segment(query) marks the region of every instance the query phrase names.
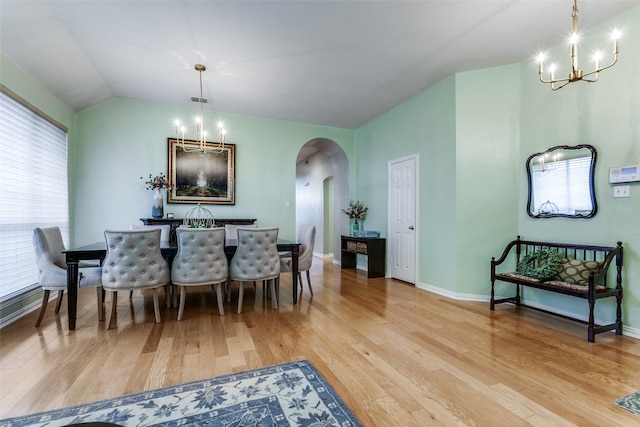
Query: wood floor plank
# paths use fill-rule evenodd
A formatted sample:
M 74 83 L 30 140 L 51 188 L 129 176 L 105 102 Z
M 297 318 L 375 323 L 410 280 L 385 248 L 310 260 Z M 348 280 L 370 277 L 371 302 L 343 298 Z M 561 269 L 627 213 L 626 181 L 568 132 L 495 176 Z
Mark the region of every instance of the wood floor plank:
M 280 283 L 280 310 L 273 310 L 260 285 L 246 286 L 243 314 L 236 314 L 238 287 L 232 285 L 232 303 L 225 302 L 225 315 L 220 317 L 214 295 L 207 286 L 188 289 L 183 321 L 177 322 L 177 307 L 166 308 L 161 291 L 161 324 L 155 324 L 151 292 L 136 292 L 130 300 L 124 294 L 119 297 L 116 327 L 107 331 L 103 322 L 98 322 L 93 289 L 79 289 L 78 330 L 67 331 L 66 303 L 58 316 L 48 309 L 40 329 L 35 327 L 36 311 L 0 330 L 0 418 L 59 408 L 144 390 L 307 358 L 318 369 L 365 426 L 400 426 L 449 425 L 619 426 L 638 425 L 638 417 L 618 407 L 612 400 L 640 390 L 640 341 L 611 333 L 597 335 L 597 343 L 587 343 L 585 325 L 504 304 L 491 313 L 487 303 L 453 300 L 398 281 L 381 278 L 367 280 L 365 271 L 341 269 L 330 261 L 315 259 L 311 272 L 314 296 L 305 287 L 296 306 L 291 304 L 291 276 L 284 274 Z

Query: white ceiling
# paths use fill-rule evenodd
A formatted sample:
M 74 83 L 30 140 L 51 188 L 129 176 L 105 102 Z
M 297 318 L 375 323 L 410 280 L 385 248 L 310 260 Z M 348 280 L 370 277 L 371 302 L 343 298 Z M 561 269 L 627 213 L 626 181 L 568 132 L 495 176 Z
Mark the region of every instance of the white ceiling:
M 204 75 L 204 97 L 210 99 L 206 108 L 218 111 L 355 129 L 455 72 L 491 67 L 533 59 L 537 51 L 563 43 L 571 29 L 572 0 L 537 0 L 307 1 L 156 1 L 152 0 L 120 1 L 0 0 L 0 51 L 51 91 L 76 112 L 116 96 L 171 104 L 196 106 L 189 97 L 199 96 L 199 80 L 193 64 L 202 63 L 208 67 Z M 579 28 L 584 31 L 637 5 L 640 1 L 583 0 L 579 1 Z M 536 79 L 536 67 L 532 62 L 531 78 Z M 626 54 L 622 40 L 621 55 Z

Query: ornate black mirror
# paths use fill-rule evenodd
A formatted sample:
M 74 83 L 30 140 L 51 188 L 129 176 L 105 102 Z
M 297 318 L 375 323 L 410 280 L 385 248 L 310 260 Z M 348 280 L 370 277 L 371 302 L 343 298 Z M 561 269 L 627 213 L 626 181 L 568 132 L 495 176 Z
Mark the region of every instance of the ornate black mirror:
M 590 218 L 596 214 L 597 207 L 594 189 L 594 171 L 597 154 L 595 148 L 590 145 L 564 146 L 555 146 L 543 152 L 533 154 L 527 159 L 526 166 L 528 181 L 528 194 L 527 211 L 528 215 L 534 218 L 567 217 L 572 218 Z

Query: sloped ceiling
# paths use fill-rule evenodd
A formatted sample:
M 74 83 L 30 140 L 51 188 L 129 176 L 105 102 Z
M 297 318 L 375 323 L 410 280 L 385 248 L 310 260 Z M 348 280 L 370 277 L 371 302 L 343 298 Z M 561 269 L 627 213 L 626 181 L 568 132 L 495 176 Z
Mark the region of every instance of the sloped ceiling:
M 397 1 L 28 1 L 0 0 L 0 49 L 4 55 L 40 82 L 76 112 L 116 96 L 179 105 L 194 105 L 189 98 L 199 95 L 199 81 L 194 66 L 197 62 L 208 66 L 203 78 L 206 109 L 355 129 L 453 73 L 534 59 L 537 51 L 563 43 L 570 31 L 572 0 L 476 1 L 447 0 Z M 584 0 L 579 2 L 579 26 L 583 31 L 638 5 L 640 1 Z M 536 68 L 532 61 L 532 79 L 536 79 Z M 603 48 L 609 49 L 606 39 Z

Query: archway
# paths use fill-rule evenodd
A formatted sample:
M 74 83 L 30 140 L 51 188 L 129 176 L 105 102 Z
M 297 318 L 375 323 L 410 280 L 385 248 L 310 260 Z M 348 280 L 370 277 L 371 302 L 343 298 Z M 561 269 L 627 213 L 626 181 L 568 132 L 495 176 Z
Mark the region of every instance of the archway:
M 302 224 L 312 224 L 316 226 L 316 241 L 314 249 L 315 254 L 325 257 L 331 257 L 336 260 L 340 260 L 340 236 L 348 232 L 348 219 L 340 210 L 340 206 L 346 206 L 348 199 L 349 189 L 348 185 L 349 171 L 348 159 L 342 148 L 338 144 L 331 140 L 323 138 L 318 138 L 309 141 L 301 147 L 296 162 L 296 230 Z

